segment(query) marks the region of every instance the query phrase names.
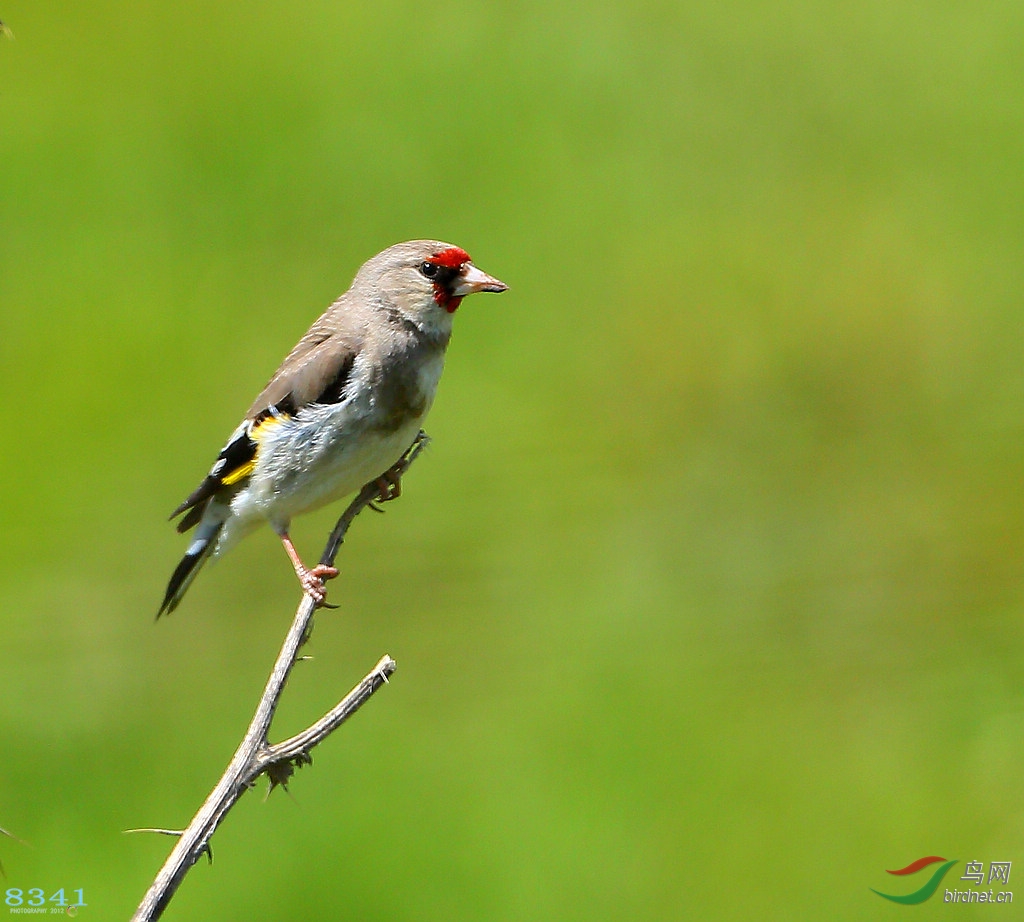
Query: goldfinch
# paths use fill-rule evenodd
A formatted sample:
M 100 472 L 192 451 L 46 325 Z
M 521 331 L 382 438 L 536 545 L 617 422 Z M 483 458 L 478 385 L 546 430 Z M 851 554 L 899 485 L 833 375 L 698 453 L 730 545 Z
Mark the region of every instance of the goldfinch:
M 269 523 L 280 539 L 305 592 L 322 604 L 326 595 L 324 580 L 338 575 L 334 567 L 305 567 L 288 534 L 292 517 L 342 498 L 385 475 L 413 443 L 434 399 L 452 329 L 453 316 L 464 297 L 475 292 L 505 292 L 507 285 L 476 268 L 465 250 L 442 241 L 418 240 L 393 245 L 363 264 L 349 289 L 322 314 L 293 348 L 226 443 L 203 482 L 172 512 L 171 519 L 183 515 L 176 529 L 183 533 L 195 527 L 194 538 L 170 579 L 157 617 L 174 611 L 205 561 L 220 555 L 262 523 Z

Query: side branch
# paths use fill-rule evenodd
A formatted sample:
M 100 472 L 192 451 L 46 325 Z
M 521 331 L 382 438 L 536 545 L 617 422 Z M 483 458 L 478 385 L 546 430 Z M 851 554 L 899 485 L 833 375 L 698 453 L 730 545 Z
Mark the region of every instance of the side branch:
M 277 744 L 268 746 L 260 751 L 252 767 L 253 780 L 265 771 L 275 783 L 284 784 L 290 776 L 292 765 L 310 761 L 309 754 L 312 749 L 324 740 L 363 705 L 388 679 L 395 671 L 396 663 L 390 656 L 384 655 L 368 675 L 341 701 L 314 724 L 292 737 Z
M 272 785 L 285 784 L 296 766 L 310 762 L 310 751 L 346 720 L 384 684 L 396 668 L 394 660 L 385 655 L 348 695 L 312 726 L 277 745 L 269 745 L 268 738 L 269 728 L 285 685 L 303 644 L 308 640 L 317 604 L 311 596 L 304 594 L 246 734 L 221 778 L 179 839 L 132 918 L 132 922 L 150 922 L 159 918 L 189 870 L 209 847 L 210 838 L 230 809 L 262 773 L 268 773 Z M 358 514 L 380 497 L 380 487 L 374 482 L 365 486 L 346 509 L 334 527 L 320 560 L 321 565 L 332 565 L 350 526 Z M 410 449 L 389 473 L 400 477 L 430 440 L 421 431 Z

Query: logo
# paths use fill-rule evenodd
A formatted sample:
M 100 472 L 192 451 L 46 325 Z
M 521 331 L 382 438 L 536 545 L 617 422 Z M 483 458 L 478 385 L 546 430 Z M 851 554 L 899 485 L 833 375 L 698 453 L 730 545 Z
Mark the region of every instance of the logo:
M 935 893 L 948 871 L 957 863 L 957 859 L 948 860 L 935 855 L 921 858 L 898 870 L 887 870 L 889 874 L 901 877 L 913 875 L 928 867 L 938 864 L 924 884 L 912 892 L 904 894 L 891 894 L 870 888 L 874 893 L 887 900 L 906 905 L 917 905 L 927 900 Z M 970 887 L 961 890 L 945 888 L 943 896 L 943 903 L 1013 903 L 1013 893 L 1007 890 L 999 891 L 978 889 L 986 882 L 984 863 L 976 860 L 967 862 L 961 880 L 970 882 Z M 989 863 L 988 883 L 997 882 L 1008 885 L 1012 861 L 994 861 Z
M 889 894 L 871 888 L 873 892 L 886 899 L 898 903 L 909 905 L 919 904 L 930 898 L 936 891 L 943 878 L 952 866 L 957 863 L 957 859 L 950 860 L 937 856 L 928 856 L 921 858 L 898 870 L 887 870 L 887 873 L 898 876 L 912 875 L 929 866 L 941 862 L 941 866 L 934 871 L 928 881 L 917 890 L 911 893 L 900 895 Z

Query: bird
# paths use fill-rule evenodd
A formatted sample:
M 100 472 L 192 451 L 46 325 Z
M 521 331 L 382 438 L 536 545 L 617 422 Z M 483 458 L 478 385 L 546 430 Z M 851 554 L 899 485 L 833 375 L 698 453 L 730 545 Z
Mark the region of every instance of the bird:
M 337 576 L 337 569 L 322 564 L 309 568 L 303 563 L 289 535 L 291 519 L 349 495 L 378 480 L 382 499 L 396 497 L 399 487 L 393 468 L 414 442 L 435 397 L 456 311 L 465 297 L 476 292 L 504 292 L 509 286 L 477 268 L 463 248 L 437 240 L 413 240 L 389 247 L 362 264 L 348 290 L 329 306 L 289 353 L 226 442 L 206 476 L 170 516 L 181 534 L 195 528 L 191 543 L 170 578 L 157 618 L 174 611 L 205 562 L 221 555 L 262 524 L 269 524 L 281 541 L 303 589 L 318 605 L 326 602 L 325 580 Z

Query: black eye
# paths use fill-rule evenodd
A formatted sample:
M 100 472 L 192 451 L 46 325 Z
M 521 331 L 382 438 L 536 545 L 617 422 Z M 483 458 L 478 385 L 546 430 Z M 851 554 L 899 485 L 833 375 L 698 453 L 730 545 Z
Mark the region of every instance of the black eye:
M 434 279 L 437 275 L 439 268 L 436 264 L 424 261 L 420 266 L 419 270 L 427 279 Z

